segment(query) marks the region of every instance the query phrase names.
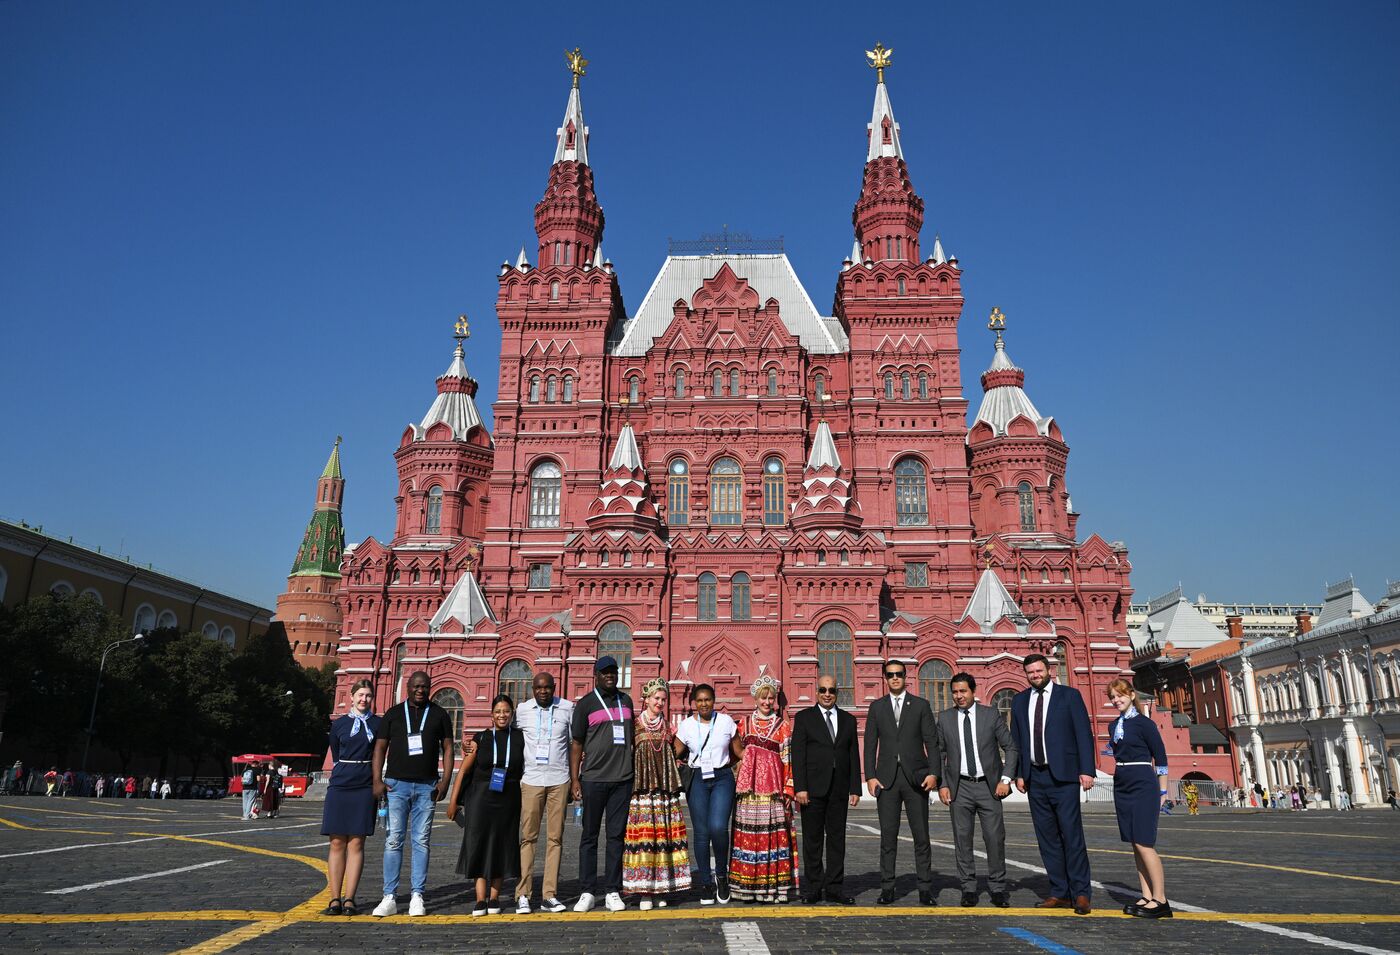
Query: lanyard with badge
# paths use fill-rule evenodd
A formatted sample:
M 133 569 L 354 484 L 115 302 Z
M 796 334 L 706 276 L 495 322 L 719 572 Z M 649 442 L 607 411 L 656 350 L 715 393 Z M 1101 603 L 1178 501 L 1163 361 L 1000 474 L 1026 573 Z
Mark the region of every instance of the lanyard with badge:
M 547 710 L 537 706 L 536 764 L 547 765 L 550 761 L 550 748 L 553 731 L 553 713 L 556 705 L 552 703 Z M 549 733 L 544 732 L 547 726 Z
M 410 731 L 407 737 L 407 751 L 410 756 L 423 756 L 423 734 L 428 713 L 428 704 L 424 706 L 417 733 L 412 732 L 411 719 L 408 702 L 404 701 L 405 720 L 406 728 Z
M 493 729 L 492 734 L 492 741 L 493 755 L 492 762 L 493 766 L 489 789 L 495 792 L 503 792 L 505 783 L 507 770 L 510 761 L 511 741 L 510 731 L 507 729 L 507 745 L 505 749 L 505 764 L 499 767 L 495 766 L 497 755 L 497 731 Z
M 698 761 L 703 780 L 712 780 L 716 770 L 712 760 L 707 759 L 705 750 L 713 733 L 718 719 L 718 715 L 712 714 L 709 729 L 699 748 Z
M 623 714 L 623 709 L 619 700 L 619 715 L 615 718 L 610 709 L 604 701 L 599 691 L 595 689 L 595 694 L 600 705 L 604 710 L 612 724 L 614 745 L 626 745 L 626 739 L 625 726 L 621 721 Z

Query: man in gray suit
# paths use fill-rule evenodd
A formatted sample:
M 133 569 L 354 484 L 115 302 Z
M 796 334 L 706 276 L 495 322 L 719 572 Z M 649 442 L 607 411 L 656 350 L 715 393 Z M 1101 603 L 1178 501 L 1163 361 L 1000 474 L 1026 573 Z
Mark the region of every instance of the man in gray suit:
M 864 768 L 869 793 L 876 798 L 880 829 L 881 893 L 877 901 L 884 905 L 893 904 L 900 810 L 903 806 L 914 843 L 920 904 L 937 905 L 933 892 L 929 832 L 929 793 L 936 788 L 942 760 L 933 712 L 928 701 L 906 692 L 906 670 L 903 661 L 889 660 L 884 665 L 884 675 L 890 694 L 874 701 L 869 708 L 865 727 Z
M 1004 765 L 1018 766 L 1018 750 L 1005 720 L 997 709 L 975 702 L 975 678 L 962 671 L 951 678 L 950 685 L 955 706 L 937 715 L 937 726 L 943 759 L 940 798 L 950 809 L 958 872 L 962 888 L 961 905 L 969 908 L 978 902 L 973 843 L 974 820 L 980 817 L 988 867 L 988 885 L 993 906 L 1009 907 L 1006 885 L 1005 836 L 1002 801 L 1009 793 L 1011 780 L 1004 772 Z

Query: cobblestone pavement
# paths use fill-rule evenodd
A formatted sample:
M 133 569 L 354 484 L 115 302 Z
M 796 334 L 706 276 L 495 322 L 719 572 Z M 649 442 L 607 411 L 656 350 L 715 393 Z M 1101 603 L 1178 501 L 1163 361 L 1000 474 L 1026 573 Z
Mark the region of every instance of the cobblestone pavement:
M 933 843 L 940 908 L 917 908 L 911 843 L 901 841 L 897 906 L 878 908 L 878 836 L 872 807 L 853 810 L 849 832 L 846 890 L 857 896 L 857 906 L 711 906 L 683 897 L 663 911 L 470 918 L 470 892 L 454 871 L 460 830 L 440 817 L 434 828 L 426 919 L 324 918 L 324 841 L 319 835 L 321 803 L 289 800 L 280 819 L 241 822 L 234 802 L 25 798 L 0 798 L 0 950 L 14 952 L 60 947 L 122 952 L 248 952 L 275 946 L 311 951 L 350 947 L 369 951 L 582 952 L 621 948 L 638 952 L 910 952 L 914 951 L 1116 953 L 1142 948 L 1154 952 L 1400 952 L 1400 815 L 1387 810 L 1301 813 L 1216 810 L 1164 819 L 1160 844 L 1177 918 L 1150 923 L 1121 916 L 1122 903 L 1137 895 L 1131 853 L 1119 839 L 1112 812 L 1090 807 L 1085 824 L 1096 885 L 1094 913 L 1086 917 L 1029 908 L 1048 891 L 1025 807 L 1007 807 L 1012 909 L 991 909 L 983 892 L 978 908 L 960 908 L 947 814 L 934 807 Z M 383 835 L 370 838 L 359 903 L 366 913 L 379 899 Z M 569 815 L 560 893 L 571 903 L 577 893 L 575 854 L 579 832 Z

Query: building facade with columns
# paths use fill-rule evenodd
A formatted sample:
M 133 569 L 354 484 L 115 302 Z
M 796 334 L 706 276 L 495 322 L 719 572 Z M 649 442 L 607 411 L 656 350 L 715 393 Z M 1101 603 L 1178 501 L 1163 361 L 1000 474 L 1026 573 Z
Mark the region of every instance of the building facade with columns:
M 1346 790 L 1355 806 L 1383 805 L 1387 790 L 1400 784 L 1400 582 L 1389 583 L 1385 598 L 1373 607 L 1349 579 L 1328 587 L 1315 628 L 1303 614 L 1295 633 L 1262 641 L 1218 661 L 1228 678 L 1232 725 L 1242 784 L 1250 788 L 1255 782 L 1273 788 L 1299 783 L 1318 790 L 1334 806 L 1340 790 Z
M 407 673 L 427 668 L 442 702 L 470 726 L 484 725 L 495 692 L 524 696 L 532 673 L 549 670 L 569 697 L 591 688 L 593 662 L 605 653 L 623 661 L 622 682 L 635 688 L 656 675 L 670 680 L 673 712 L 683 712 L 691 685 L 713 684 L 722 709 L 747 710 L 749 683 L 764 672 L 780 679 L 788 707 L 810 705 L 819 673 L 836 675 L 844 704 L 860 715 L 884 691 L 882 660 L 905 660 L 917 692 L 949 706 L 948 678 L 961 669 L 977 675 L 981 699 L 1004 708 L 1024 683 L 1020 660 L 1033 650 L 1053 655 L 1062 680 L 1083 690 L 1105 739 L 1110 718 L 1102 687 L 1128 670 L 1128 550 L 1095 536 L 1080 540 L 1066 481 L 1068 446 L 1058 421 L 1037 411 L 1003 342 L 1004 317 L 995 312 L 980 405 L 972 418 L 962 390 L 959 337 L 964 269 L 937 238 L 924 242 L 925 202 L 915 190 L 881 69 L 868 126 L 851 128 L 852 153 L 865 146 L 850 255 L 835 272 L 830 312 L 819 310 L 784 253 L 776 248 L 672 250 L 637 307 L 624 303 L 616 269 L 603 253 L 604 213 L 594 176 L 606 174 L 605 153 L 588 137 L 576 72 L 535 218 L 536 242 L 500 269 L 496 310 L 502 333 L 493 435 L 482 426 L 461 341 L 428 415 L 405 431 L 399 449 L 398 522 L 388 545 L 372 538 L 347 551 L 342 566 L 341 694 L 362 675 L 377 681 L 381 709 L 399 699 Z

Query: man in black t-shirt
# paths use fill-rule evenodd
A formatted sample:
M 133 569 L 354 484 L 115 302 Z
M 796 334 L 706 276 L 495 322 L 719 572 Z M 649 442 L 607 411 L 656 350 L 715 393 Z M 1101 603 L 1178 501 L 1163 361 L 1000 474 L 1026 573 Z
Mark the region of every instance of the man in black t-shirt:
M 443 708 L 429 700 L 429 676 L 419 670 L 409 677 L 407 699 L 384 713 L 379 736 L 375 741 L 372 762 L 373 791 L 376 799 L 388 799 L 388 828 L 384 853 L 384 897 L 372 913 L 380 918 L 397 914 L 396 892 L 399 882 L 405 833 L 410 832 L 412 843 L 410 916 L 425 916 L 424 894 L 429 862 L 429 841 L 436 803 L 444 798 L 454 767 L 452 720 Z
M 619 667 L 615 658 L 606 655 L 595 662 L 595 690 L 578 701 L 574 708 L 570 762 L 573 794 L 582 806 L 582 830 L 579 853 L 581 895 L 573 910 L 581 913 L 591 910 L 596 902 L 598 829 L 606 814 L 606 849 L 604 879 L 605 903 L 608 911 L 620 911 L 626 907 L 621 898 L 624 839 L 634 779 L 634 745 L 633 706 L 630 697 L 618 690 Z

